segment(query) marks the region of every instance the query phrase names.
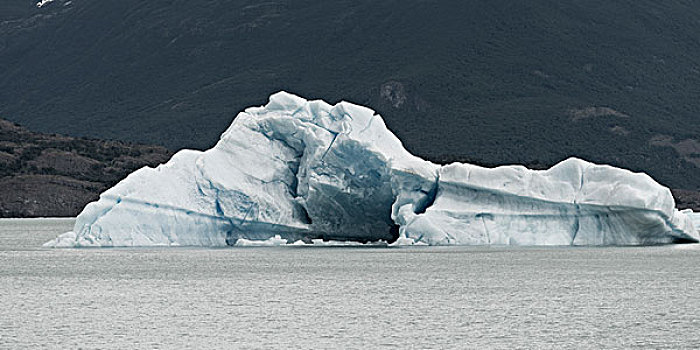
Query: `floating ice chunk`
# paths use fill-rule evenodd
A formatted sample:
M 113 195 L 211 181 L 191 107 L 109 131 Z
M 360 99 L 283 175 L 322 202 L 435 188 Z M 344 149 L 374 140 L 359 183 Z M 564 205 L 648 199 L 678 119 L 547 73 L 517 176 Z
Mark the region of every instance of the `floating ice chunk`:
M 67 232 L 60 235 L 55 239 L 47 242 L 43 244 L 43 247 L 53 248 L 56 247 L 72 247 L 76 246 L 77 235 L 73 231 Z
M 415 239 L 404 236 L 406 235 L 402 235 L 395 241 L 388 245 L 392 247 L 409 246 L 427 246 L 428 244 L 422 241 L 416 241 Z
M 282 91 L 271 96 L 267 106 L 250 108 L 239 114 L 212 149 L 203 152 L 187 150 L 180 151 L 167 163 L 155 168 L 142 168 L 102 194 L 97 202 L 89 204 L 77 218 L 74 233 L 62 235 L 51 246 L 124 246 L 177 245 L 210 246 L 312 242 L 318 245 L 336 244 L 331 242 L 393 242 L 397 245 L 426 244 L 600 245 L 619 244 L 653 244 L 696 241 L 698 237 L 689 213 L 677 212 L 669 190 L 645 175 L 571 158 L 545 171 L 533 171 L 520 166 L 485 168 L 467 164 L 437 165 L 411 155 L 372 109 L 343 102 L 333 106 L 321 101 L 310 101 Z
M 235 246 L 280 246 L 285 245 L 289 242 L 287 240 L 280 237 L 280 235 L 276 235 L 266 240 L 250 240 L 242 238 L 236 241 Z

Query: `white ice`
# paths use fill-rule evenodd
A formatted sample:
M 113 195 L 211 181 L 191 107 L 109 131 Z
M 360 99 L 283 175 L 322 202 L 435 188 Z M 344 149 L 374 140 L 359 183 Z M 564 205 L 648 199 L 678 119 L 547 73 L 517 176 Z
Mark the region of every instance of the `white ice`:
M 695 240 L 697 235 L 688 216 L 677 211 L 669 190 L 653 181 L 649 176 L 603 165 L 596 165 L 571 157 L 546 171 L 533 171 L 520 166 L 507 166 L 490 169 L 468 164 L 453 164 L 440 168 L 436 199 L 424 214 L 413 214 L 411 210 L 400 210 L 404 217 L 401 231 L 405 236 L 432 244 L 458 244 L 463 245 L 486 244 L 513 245 L 638 245 L 670 243 Z
M 345 102 L 333 106 L 321 101 L 310 101 L 281 91 L 271 96 L 267 106 L 250 108 L 239 114 L 214 147 L 204 152 L 188 150 L 180 151 L 167 163 L 155 168 L 142 168 L 102 194 L 99 200 L 88 205 L 77 218 L 74 231 L 61 236 L 46 246 L 140 246 L 163 245 L 212 246 L 334 241 L 367 242 L 393 242 L 399 244 L 632 245 L 696 241 L 698 236 L 689 215 L 676 210 L 670 191 L 645 175 L 571 158 L 546 171 L 533 171 L 520 166 L 510 166 L 491 169 L 467 164 L 437 165 L 413 156 L 404 149 L 399 139 L 387 129 L 382 118 L 370 109 Z
M 37 1 L 36 5 L 39 9 L 40 8 L 54 1 L 55 0 L 42 0 L 38 2 Z
M 700 212 L 694 212 L 691 210 L 685 210 L 684 213 L 688 216 L 689 216 L 691 220 L 694 225 L 695 229 L 699 231 L 699 236 L 700 234 Z

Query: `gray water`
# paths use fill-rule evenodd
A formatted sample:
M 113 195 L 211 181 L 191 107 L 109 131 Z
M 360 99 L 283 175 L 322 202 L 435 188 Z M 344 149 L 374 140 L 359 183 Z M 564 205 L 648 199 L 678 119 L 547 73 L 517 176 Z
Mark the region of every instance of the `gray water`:
M 629 248 L 519 248 L 491 247 L 343 248 L 293 247 L 209 249 L 176 248 L 140 249 L 41 249 L 40 244 L 71 228 L 72 220 L 41 219 L 0 221 L 0 349 L 213 349 L 217 348 L 420 349 L 466 348 L 487 349 L 603 349 L 700 349 L 700 245 Z

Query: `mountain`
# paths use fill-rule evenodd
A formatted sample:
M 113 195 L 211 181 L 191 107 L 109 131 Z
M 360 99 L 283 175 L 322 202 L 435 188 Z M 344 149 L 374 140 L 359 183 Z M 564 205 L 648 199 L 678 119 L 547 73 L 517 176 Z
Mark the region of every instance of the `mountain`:
M 700 191 L 700 36 L 700 3 L 691 0 L 575 1 L 534 0 L 517 2 L 502 0 L 436 1 L 427 0 L 347 1 L 315 1 L 123 0 L 119 1 L 55 0 L 37 8 L 35 0 L 0 3 L 0 115 L 36 131 L 123 140 L 162 145 L 171 148 L 209 148 L 238 112 L 247 106 L 263 104 L 270 93 L 285 90 L 334 103 L 342 99 L 373 107 L 413 154 L 440 162 L 460 161 L 491 165 L 518 163 L 543 169 L 569 156 L 649 173 L 666 186 L 691 191 Z
M 76 216 L 86 204 L 97 199 L 100 192 L 112 186 L 131 172 L 146 165 L 156 165 L 169 159 L 171 153 L 163 147 L 132 144 L 118 141 L 105 141 L 37 133 L 31 132 L 11 122 L 0 119 L 0 209 L 0 217 Z

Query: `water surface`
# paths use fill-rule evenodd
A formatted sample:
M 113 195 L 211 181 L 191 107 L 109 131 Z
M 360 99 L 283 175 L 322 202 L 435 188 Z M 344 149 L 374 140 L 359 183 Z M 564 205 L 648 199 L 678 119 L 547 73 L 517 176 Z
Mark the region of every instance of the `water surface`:
M 0 349 L 82 348 L 87 349 L 156 349 L 285 348 L 360 349 L 374 348 L 427 349 L 462 348 L 489 349 L 601 349 L 700 349 L 700 245 L 627 248 L 590 248 L 418 247 L 414 248 L 292 247 L 208 249 L 192 248 L 90 249 L 42 249 L 40 244 L 71 228 L 72 220 L 60 219 L 0 220 Z

